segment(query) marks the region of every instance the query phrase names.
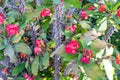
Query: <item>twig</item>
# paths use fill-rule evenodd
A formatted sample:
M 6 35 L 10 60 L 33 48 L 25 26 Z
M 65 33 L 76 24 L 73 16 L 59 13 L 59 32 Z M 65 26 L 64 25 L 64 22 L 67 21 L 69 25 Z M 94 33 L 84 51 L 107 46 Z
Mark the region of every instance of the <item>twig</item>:
M 55 49 L 57 49 L 57 48 L 62 42 L 62 24 L 59 22 L 62 22 L 64 17 L 64 4 L 62 1 L 62 3 L 55 5 L 55 20 L 53 28 L 53 32 L 52 33 L 53 37 L 56 41 L 56 45 Z M 54 74 L 54 80 L 59 80 L 60 66 L 60 57 L 56 54 L 55 53 L 54 60 L 55 71 Z

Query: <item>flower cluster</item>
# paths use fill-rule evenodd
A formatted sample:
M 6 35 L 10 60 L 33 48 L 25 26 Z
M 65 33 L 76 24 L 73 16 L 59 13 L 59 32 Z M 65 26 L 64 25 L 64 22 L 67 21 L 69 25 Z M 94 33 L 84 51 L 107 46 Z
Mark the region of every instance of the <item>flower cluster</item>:
M 76 30 L 77 26 L 75 25 L 71 25 L 73 26 L 68 27 L 70 26 L 66 26 L 66 30 L 73 32 Z
M 99 8 L 99 12 L 105 12 L 106 10 L 106 6 L 103 4 L 101 4 Z
M 116 15 L 116 17 L 117 15 L 119 19 L 120 17 L 120 9 L 118 9 Z
M 80 47 L 80 44 L 75 40 L 70 41 L 65 47 L 65 50 L 67 54 L 76 54 L 76 50 Z
M 42 51 L 41 47 L 44 46 L 44 41 L 42 40 L 36 40 L 34 50 L 35 55 L 36 54 L 40 54 L 41 50 Z
M 8 34 L 8 36 L 15 35 L 18 33 L 19 29 L 19 27 L 15 24 L 7 24 L 6 26 L 6 30 Z
M 7 76 L 8 72 L 8 69 L 6 68 L 2 68 L 2 72 L 6 74 Z
M 50 9 L 47 8 L 43 10 L 40 12 L 40 17 L 43 17 L 50 16 Z
M 116 57 L 116 61 L 115 59 L 116 63 L 116 64 L 120 64 L 120 54 L 117 54 Z
M 89 5 L 88 10 L 94 10 L 96 8 L 94 6 L 90 6 Z
M 2 14 L 0 12 L 0 24 L 3 24 L 5 19 L 4 18 Z
M 88 19 L 88 16 L 85 10 L 82 10 L 80 13 L 80 17 L 84 19 Z
M 83 53 L 84 53 L 80 60 L 81 60 L 81 62 L 88 64 L 90 63 L 90 57 L 92 57 L 92 50 L 83 49 Z
M 25 79 L 28 80 L 34 80 L 35 76 L 33 75 L 31 76 L 27 73 L 25 73 L 24 76 Z

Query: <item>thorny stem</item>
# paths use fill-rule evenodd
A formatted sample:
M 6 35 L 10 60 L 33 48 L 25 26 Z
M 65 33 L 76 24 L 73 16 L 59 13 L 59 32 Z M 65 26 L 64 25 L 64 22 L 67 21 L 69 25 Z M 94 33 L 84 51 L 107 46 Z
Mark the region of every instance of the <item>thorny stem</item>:
M 34 26 L 36 26 L 37 22 L 37 21 L 32 25 L 30 27 L 30 33 L 32 42 L 32 46 L 34 49 L 35 45 L 35 41 L 37 37 L 36 34 L 36 30 L 35 32 Z
M 70 70 L 76 62 L 76 59 L 75 59 L 71 61 L 70 62 L 67 67 L 64 71 L 64 76 L 67 76 L 69 74 Z
M 107 42 L 114 32 L 115 31 L 115 27 L 111 26 L 113 27 L 110 27 L 107 33 L 104 38 L 104 41 Z
M 62 36 L 62 27 L 63 25 L 59 22 L 62 22 L 62 20 L 64 17 L 64 3 L 62 2 L 59 4 L 55 5 L 55 9 L 54 7 L 55 11 L 55 20 L 53 28 L 53 34 L 52 32 L 53 37 L 56 41 L 56 45 L 55 49 L 57 49 L 57 48 L 62 42 L 62 38 L 61 40 Z M 55 53 L 54 60 L 55 71 L 54 74 L 54 80 L 59 80 L 60 64 L 60 57 L 56 54 Z

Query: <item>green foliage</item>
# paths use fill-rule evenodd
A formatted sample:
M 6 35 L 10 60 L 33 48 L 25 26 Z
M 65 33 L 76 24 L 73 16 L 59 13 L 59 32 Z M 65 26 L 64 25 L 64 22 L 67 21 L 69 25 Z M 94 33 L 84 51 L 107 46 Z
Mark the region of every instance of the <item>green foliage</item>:
M 15 80 L 25 80 L 22 75 L 27 72 L 30 76 L 32 75 L 36 76 L 34 80 L 53 80 L 52 76 L 54 75 L 54 70 L 53 66 L 54 66 L 53 56 L 56 54 L 60 56 L 61 57 L 60 74 L 60 80 L 69 80 L 73 79 L 74 75 L 78 77 L 79 79 L 80 80 L 88 79 L 88 77 L 92 80 L 100 80 L 104 79 L 106 80 L 114 77 L 114 75 L 117 76 L 115 80 L 119 79 L 119 75 L 120 73 L 118 64 L 116 64 L 116 55 L 120 53 L 120 38 L 119 34 L 120 30 L 119 31 L 120 27 L 119 28 L 120 23 L 120 19 L 118 15 L 116 15 L 118 8 L 119 10 L 120 4 L 119 0 L 115 1 L 117 2 L 105 0 L 101 1 L 102 0 L 85 0 L 87 1 L 81 0 L 83 1 L 77 0 L 65 0 L 61 3 L 61 0 L 40 0 L 40 5 L 36 5 L 36 0 L 27 0 L 22 3 L 24 4 L 22 4 L 15 0 L 15 4 L 12 0 L 2 0 L 0 3 L 1 8 L 0 9 L 1 12 L 4 16 L 5 20 L 3 24 L 0 23 L 0 63 L 3 63 L 5 59 L 9 58 L 8 62 L 9 64 L 4 68 L 8 69 L 11 68 L 8 74 L 9 78 L 14 76 Z M 64 2 L 64 15 L 63 13 L 64 18 L 62 18 L 59 23 L 59 18 L 57 15 L 58 19 L 58 24 L 62 26 L 62 38 L 60 38 L 56 37 L 61 40 L 60 42 L 62 44 L 58 46 L 57 49 L 55 47 L 58 42 L 54 39 L 53 38 L 53 29 L 55 18 L 55 13 L 60 14 L 62 13 L 59 13 L 55 12 L 56 6 L 60 4 Z M 65 50 L 66 44 L 67 44 L 72 40 L 77 40 L 81 47 L 77 48 L 77 49 L 75 54 L 66 53 L 67 51 Z M 19 27 L 18 33 L 13 35 L 9 36 L 8 35 L 8 31 L 7 33 L 6 26 L 8 24 L 17 24 Z M 64 68 L 68 67 L 70 63 L 73 59 L 78 59 L 74 62 L 76 63 L 71 64 L 72 67 L 68 70 L 70 75 L 66 76 L 63 76 L 63 74 Z M 85 64 L 85 63 L 81 61 L 81 58 L 86 56 L 86 54 L 88 59 L 89 57 L 90 62 L 89 64 Z M 39 16 L 42 10 L 44 15 L 48 13 L 47 12 L 43 10 L 47 8 L 47 9 L 50 9 L 50 15 L 48 12 L 49 16 L 43 16 L 45 17 Z M 113 35 L 111 34 L 115 31 L 110 31 L 108 35 L 106 35 L 107 32 L 111 26 L 113 26 L 117 32 L 116 31 Z M 105 5 L 105 10 L 106 11 L 102 12 L 99 11 L 100 7 L 101 3 Z M 88 50 L 92 50 L 92 54 L 90 57 L 87 52 L 83 52 L 84 49 Z M 43 44 L 41 41 L 38 46 L 36 43 L 36 39 L 43 40 Z M 72 50 L 75 50 L 76 46 L 72 45 L 68 47 Z M 109 38 L 107 43 L 104 40 L 104 36 L 107 36 Z M 37 53 L 35 53 L 35 47 L 40 48 Z M 87 9 L 91 6 L 94 6 L 94 9 L 90 10 Z M 13 32 L 14 34 L 14 28 L 13 30 L 9 29 L 11 33 Z M 22 12 L 24 6 L 26 11 Z M 78 26 L 75 28 L 72 26 L 74 25 Z M 8 7 L 4 5 L 9 5 L 7 4 L 11 5 Z M 82 16 L 82 10 L 86 10 L 84 11 Z M 70 26 L 67 30 L 66 26 Z M 115 74 L 110 71 L 115 71 Z M 0 66 L 1 71 L 3 67 Z M 87 16 L 89 18 L 83 18 Z M 0 14 L 0 19 L 2 19 L 1 16 Z M 33 30 L 32 28 L 31 26 L 33 26 Z M 109 37 L 112 36 L 111 38 Z
M 43 65 L 45 70 L 49 65 L 49 56 L 50 58 L 49 53 L 46 52 L 43 57 Z
M 25 66 L 25 63 L 22 63 L 16 66 L 15 67 L 12 72 L 13 77 L 14 76 L 18 76 L 17 75 L 22 72 Z
M 14 45 L 15 52 L 22 52 L 26 54 L 32 54 L 32 52 L 30 48 L 27 44 L 20 42 L 15 44 Z
M 38 75 L 39 65 L 39 56 L 36 56 L 33 62 L 32 61 L 31 71 L 32 69 L 32 73 L 35 77 L 36 76 Z
M 92 61 L 91 63 L 86 66 L 85 64 L 80 65 L 84 68 L 87 75 L 89 77 L 93 80 L 100 80 L 105 79 L 105 73 L 100 69 L 98 65 L 93 63 Z M 96 73 L 94 75 L 90 73 Z
M 8 56 L 9 56 L 11 64 L 12 63 L 13 63 L 17 62 L 17 60 L 14 49 L 13 48 L 11 45 L 7 45 L 7 46 L 4 50 L 4 54 Z
M 75 8 L 80 8 L 82 4 L 79 0 L 74 0 L 68 1 L 70 0 L 65 0 L 65 2 L 71 6 L 73 6 Z

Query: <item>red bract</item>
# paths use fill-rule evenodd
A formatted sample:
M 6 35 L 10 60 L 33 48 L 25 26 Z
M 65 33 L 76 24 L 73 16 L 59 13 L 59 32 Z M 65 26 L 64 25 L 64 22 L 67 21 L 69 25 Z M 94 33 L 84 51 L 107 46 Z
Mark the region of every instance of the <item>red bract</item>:
M 116 64 L 120 64 L 120 54 L 117 54 L 116 57 L 116 61 L 115 59 L 116 63 Z
M 92 57 L 92 50 L 83 49 L 82 52 L 83 50 L 83 55 L 81 59 L 80 58 L 81 62 L 88 64 L 90 63 L 90 57 Z
M 80 13 L 80 17 L 84 19 L 88 19 L 88 16 L 85 10 L 82 10 Z
M 8 72 L 7 68 L 2 68 L 2 72 L 5 72 L 3 73 L 8 74 Z
M 99 8 L 99 12 L 105 12 L 106 10 L 106 6 L 103 4 L 101 4 Z
M 120 7 L 117 11 L 116 16 L 118 16 L 120 19 Z
M 33 78 L 32 77 L 28 77 L 28 79 L 26 80 L 33 80 Z
M 77 47 L 78 49 L 80 47 L 79 43 L 75 40 L 73 40 L 69 42 L 65 47 L 65 49 L 66 53 L 71 54 L 76 54 Z
M 94 6 L 90 6 L 89 5 L 88 10 L 94 10 L 96 8 Z
M 36 40 L 36 45 L 37 47 L 41 47 L 42 45 L 43 43 L 44 45 L 44 41 L 42 40 Z
M 0 24 L 3 24 L 5 19 L 4 18 L 2 14 L 0 12 Z
M 83 57 L 80 59 L 82 63 L 83 61 L 84 63 L 89 64 L 90 62 L 90 58 L 84 57 Z
M 40 16 L 43 17 L 50 16 L 50 9 L 47 8 L 45 9 L 40 12 Z
M 75 25 L 70 26 L 72 27 L 66 26 L 66 28 L 67 30 L 73 32 L 76 30 L 77 26 Z
M 34 50 L 35 55 L 36 54 L 41 54 L 39 53 L 43 50 L 39 47 L 35 47 Z
M 19 27 L 15 24 L 7 24 L 6 26 L 6 30 L 8 34 L 8 36 L 15 35 L 18 33 L 19 29 Z
M 69 42 L 69 44 L 76 48 L 76 49 L 80 47 L 80 45 L 77 40 L 73 40 Z
M 24 79 L 25 77 L 27 79 L 29 76 L 26 72 L 24 75 Z

